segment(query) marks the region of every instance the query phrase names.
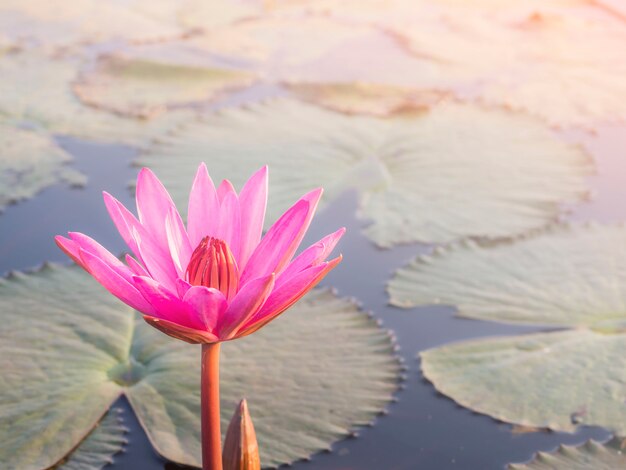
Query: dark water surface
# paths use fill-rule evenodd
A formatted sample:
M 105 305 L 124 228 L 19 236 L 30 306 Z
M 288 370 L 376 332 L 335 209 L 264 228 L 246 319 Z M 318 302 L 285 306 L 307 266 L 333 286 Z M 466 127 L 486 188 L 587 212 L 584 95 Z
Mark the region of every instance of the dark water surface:
M 300 470 L 389 470 L 502 469 L 508 463 L 528 460 L 535 451 L 550 450 L 561 444 L 578 444 L 589 438 L 605 441 L 611 435 L 602 429 L 585 427 L 573 434 L 544 432 L 513 434 L 510 426 L 462 408 L 436 392 L 430 383 L 422 378 L 417 357 L 419 351 L 453 341 L 486 336 L 525 333 L 541 329 L 455 318 L 452 307 L 432 306 L 403 310 L 387 306 L 385 284 L 394 270 L 428 247 L 414 245 L 383 251 L 377 249 L 359 232 L 364 223 L 355 219 L 356 197 L 349 192 L 316 217 L 306 241 L 311 242 L 340 226 L 348 226 L 348 231 L 339 248 L 345 260 L 322 284 L 334 286 L 343 295 L 357 298 L 395 333 L 407 370 L 407 379 L 397 394 L 397 402 L 390 405 L 387 415 L 377 419 L 375 426 L 358 430 L 358 438 L 336 442 L 331 453 L 315 455 L 310 462 L 297 462 L 292 468 Z M 1 216 L 3 229 L 0 233 L 0 271 L 28 269 L 46 260 L 66 262 L 66 257 L 54 245 L 53 236 L 71 230 L 90 234 L 113 252 L 122 252 L 125 247 L 108 216 L 101 198 L 101 190 L 105 189 L 129 206 L 133 204 L 126 184 L 135 178 L 137 170 L 129 165 L 135 151 L 124 147 L 86 143 L 71 139 L 61 139 L 60 143 L 76 158 L 75 167 L 89 176 L 89 183 L 85 189 L 49 188 L 33 199 L 8 208 Z M 574 208 L 568 219 L 610 222 L 626 219 L 626 137 L 620 128 L 606 128 L 596 136 L 586 138 L 589 148 L 597 157 L 599 173 L 590 179 L 596 198 Z M 117 456 L 111 470 L 162 470 L 166 465 L 154 452 L 124 398 L 117 403 L 124 409 L 124 420 L 131 429 L 127 451 Z

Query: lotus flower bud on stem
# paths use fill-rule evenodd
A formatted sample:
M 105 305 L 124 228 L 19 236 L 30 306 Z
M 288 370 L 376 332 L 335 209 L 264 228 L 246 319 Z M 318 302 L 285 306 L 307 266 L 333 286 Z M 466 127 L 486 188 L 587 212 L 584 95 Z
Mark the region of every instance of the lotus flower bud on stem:
M 229 425 L 226 435 L 223 452 L 223 470 L 260 470 L 261 466 L 258 446 L 254 427 L 248 409 L 246 400 L 243 398 L 237 407 Z

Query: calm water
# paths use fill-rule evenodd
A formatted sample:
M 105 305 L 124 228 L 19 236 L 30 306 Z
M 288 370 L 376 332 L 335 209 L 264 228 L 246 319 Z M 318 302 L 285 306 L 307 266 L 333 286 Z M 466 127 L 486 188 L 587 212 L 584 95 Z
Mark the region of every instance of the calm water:
M 358 437 L 335 443 L 332 453 L 316 455 L 308 462 L 298 462 L 292 468 L 299 470 L 315 470 L 502 469 L 508 463 L 528 460 L 535 451 L 552 449 L 561 444 L 578 444 L 589 438 L 604 440 L 610 435 L 600 428 L 582 428 L 575 434 L 542 432 L 513 435 L 510 426 L 460 407 L 438 393 L 421 375 L 417 355 L 418 351 L 453 341 L 477 337 L 539 331 L 535 328 L 519 327 L 455 318 L 453 308 L 441 306 L 401 310 L 387 306 L 384 287 L 392 272 L 426 247 L 413 245 L 386 251 L 377 250 L 359 231 L 363 223 L 355 219 L 356 197 L 349 192 L 320 214 L 311 229 L 307 241 L 314 241 L 338 226 L 345 225 L 349 230 L 340 247 L 345 257 L 343 264 L 325 279 L 324 284 L 336 287 L 341 295 L 356 297 L 394 332 L 407 368 L 407 379 L 396 395 L 397 401 L 389 406 L 388 414 L 377 419 L 375 426 L 358 430 Z M 129 166 L 135 151 L 123 147 L 91 144 L 63 138 L 60 143 L 77 158 L 74 166 L 89 176 L 89 183 L 85 189 L 49 188 L 33 199 L 8 208 L 1 217 L 4 229 L 0 234 L 0 271 L 28 269 L 46 260 L 66 262 L 66 258 L 55 246 L 52 236 L 72 229 L 93 235 L 114 252 L 121 252 L 125 248 L 106 212 L 101 199 L 101 190 L 106 189 L 126 204 L 132 204 L 127 183 L 135 178 L 137 169 Z M 623 153 L 626 137 L 620 128 L 606 128 L 598 136 L 586 136 L 586 142 L 598 161 L 599 173 L 589 179 L 595 192 L 594 200 L 573 208 L 570 220 L 594 220 L 609 222 L 626 219 L 626 163 Z M 127 451 L 117 456 L 112 469 L 123 470 L 178 468 L 167 464 L 154 453 L 127 403 L 122 398 L 117 404 L 125 409 L 124 418 L 131 431 Z

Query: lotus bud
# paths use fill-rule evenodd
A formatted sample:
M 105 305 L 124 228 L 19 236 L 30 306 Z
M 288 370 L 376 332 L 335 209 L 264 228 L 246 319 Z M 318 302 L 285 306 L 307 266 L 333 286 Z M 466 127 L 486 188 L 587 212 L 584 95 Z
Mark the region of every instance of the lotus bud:
M 223 470 L 261 470 L 259 451 L 254 427 L 248 409 L 247 403 L 244 398 L 239 404 L 231 420 L 226 435 L 223 452 Z

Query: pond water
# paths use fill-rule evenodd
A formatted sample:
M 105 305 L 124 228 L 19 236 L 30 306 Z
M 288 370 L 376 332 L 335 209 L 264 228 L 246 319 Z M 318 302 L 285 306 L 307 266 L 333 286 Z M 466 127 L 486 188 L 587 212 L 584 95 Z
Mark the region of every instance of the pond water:
M 314 241 L 337 226 L 346 225 L 348 231 L 340 246 L 345 262 L 324 280 L 323 284 L 335 287 L 341 295 L 355 297 L 394 333 L 406 368 L 406 378 L 386 414 L 377 419 L 374 426 L 356 430 L 357 437 L 336 442 L 331 453 L 314 455 L 310 462 L 298 462 L 292 467 L 299 470 L 503 469 L 507 463 L 529 460 L 534 452 L 551 450 L 560 444 L 578 444 L 588 439 L 607 440 L 611 435 L 603 429 L 583 427 L 573 434 L 548 432 L 513 433 L 511 426 L 471 412 L 437 393 L 431 384 L 422 378 L 417 353 L 422 350 L 450 342 L 469 338 L 529 332 L 540 329 L 455 318 L 453 307 L 432 306 L 403 310 L 388 306 L 385 285 L 392 272 L 420 251 L 427 251 L 430 247 L 413 245 L 387 250 L 376 249 L 361 233 L 362 222 L 355 219 L 356 195 L 347 193 L 322 212 L 314 222 L 305 241 Z M 95 235 L 100 242 L 114 252 L 122 252 L 124 245 L 107 215 L 101 199 L 101 190 L 105 189 L 128 205 L 132 204 L 127 183 L 135 178 L 137 169 L 130 166 L 135 151 L 119 146 L 96 144 L 64 138 L 59 143 L 75 157 L 75 167 L 89 176 L 89 183 L 85 189 L 68 189 L 59 186 L 51 187 L 32 199 L 7 208 L 2 218 L 4 228 L 0 234 L 0 271 L 23 270 L 37 265 L 43 260 L 66 262 L 65 256 L 54 245 L 53 236 L 69 229 Z M 595 220 L 607 222 L 626 219 L 626 164 L 623 153 L 626 140 L 622 129 L 607 127 L 594 136 L 570 135 L 569 138 L 582 138 L 595 157 L 598 165 L 598 174 L 590 178 L 594 194 L 593 199 L 571 209 L 568 219 L 578 221 Z M 165 462 L 155 454 L 124 398 L 116 404 L 122 408 L 125 422 L 130 429 L 128 446 L 125 452 L 116 456 L 112 470 L 179 468 Z

